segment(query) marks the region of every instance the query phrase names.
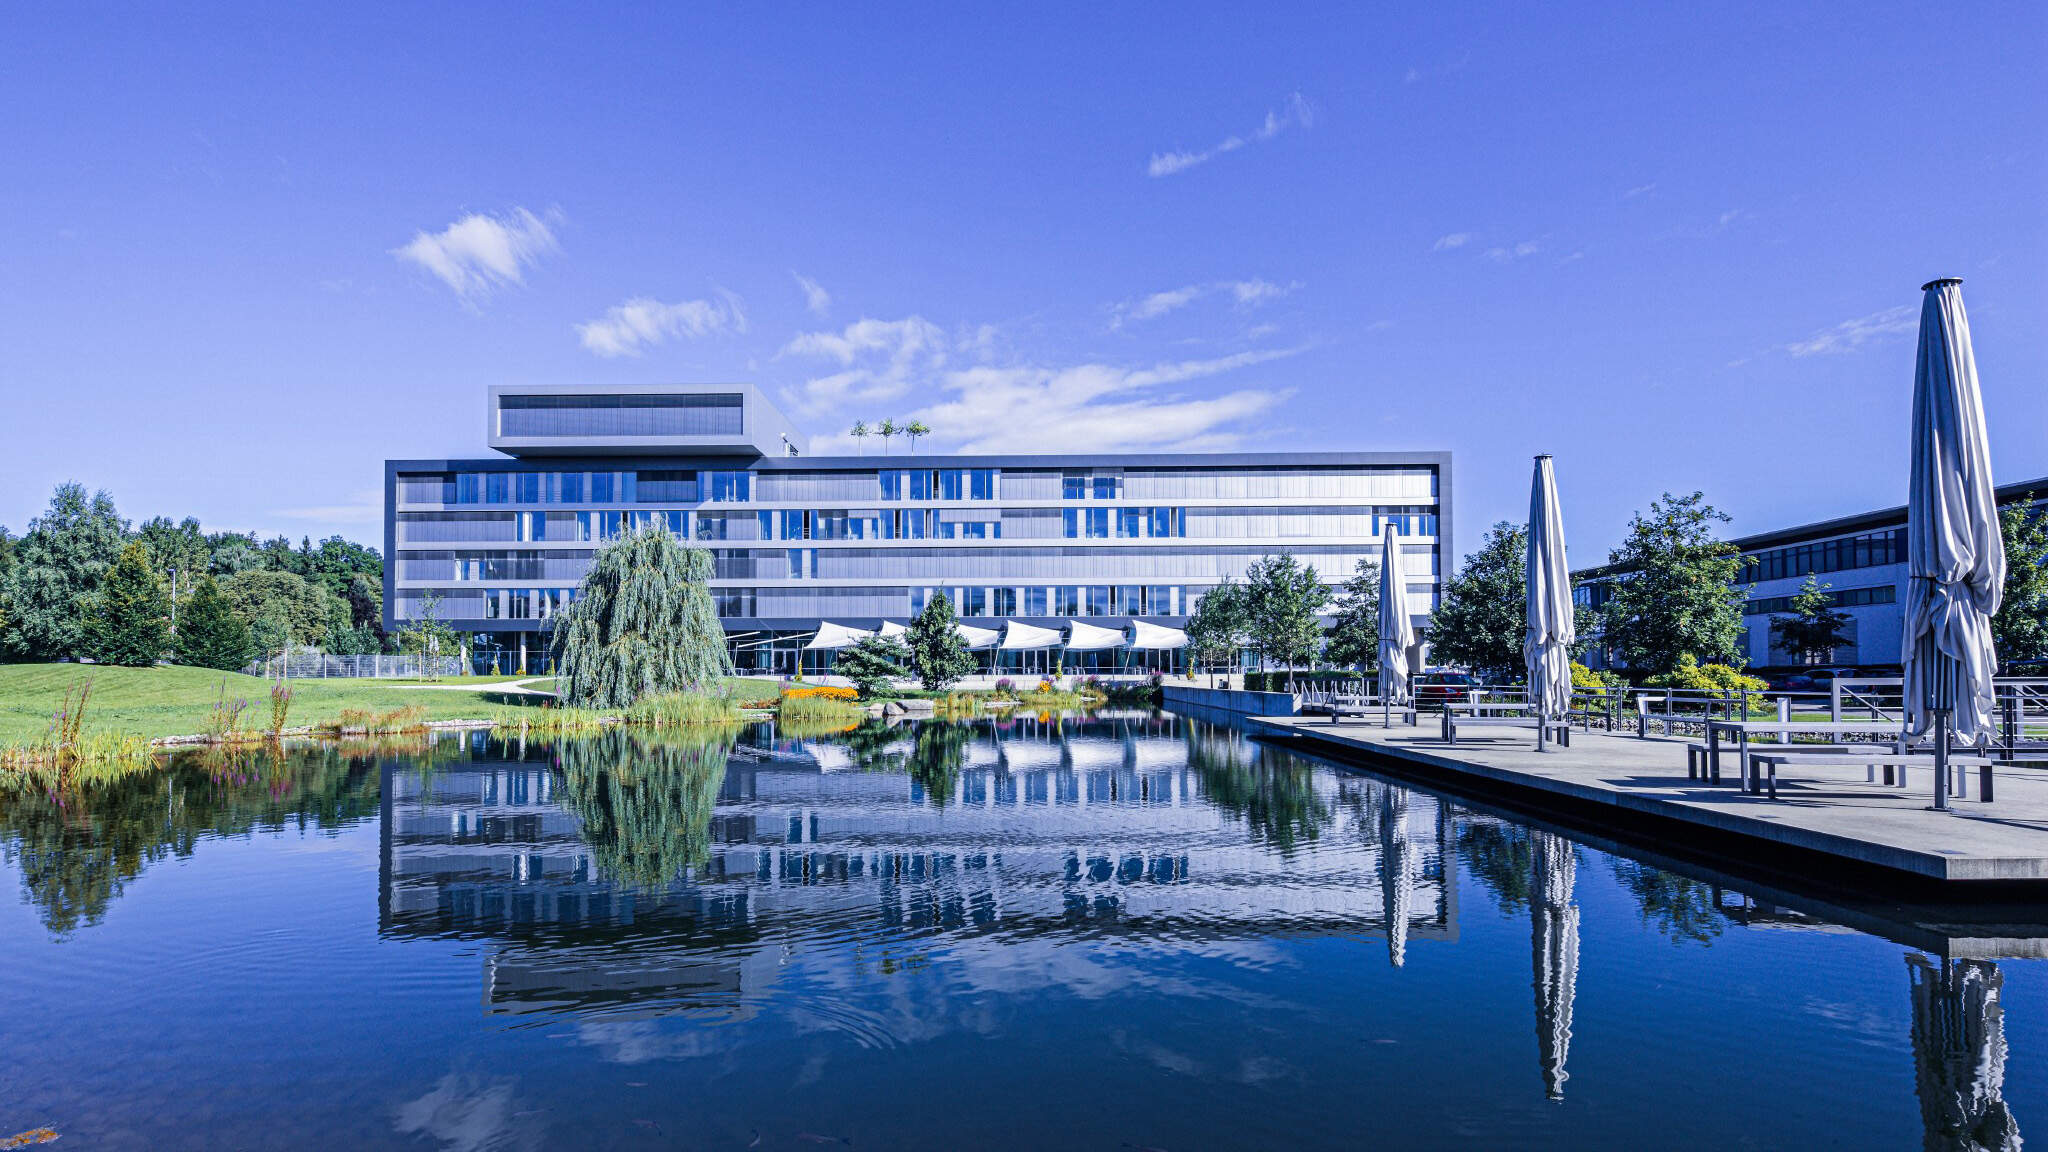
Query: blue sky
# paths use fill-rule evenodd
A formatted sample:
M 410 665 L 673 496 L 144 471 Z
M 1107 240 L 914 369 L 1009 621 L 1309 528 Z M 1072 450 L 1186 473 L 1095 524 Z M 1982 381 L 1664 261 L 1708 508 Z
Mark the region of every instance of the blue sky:
M 111 489 L 128 516 L 198 514 L 208 526 L 376 538 L 375 491 L 383 458 L 482 454 L 484 386 L 498 382 L 752 380 L 772 392 L 824 452 L 856 417 L 924 417 L 936 448 L 1143 450 L 1182 447 L 1455 451 L 1459 553 L 1493 520 L 1525 514 L 1530 455 L 1554 452 L 1577 563 L 1601 560 L 1633 511 L 1664 490 L 1703 489 L 1748 531 L 1903 501 L 1917 286 L 1936 275 L 1964 276 L 2000 478 L 2048 476 L 2048 64 L 2048 17 L 2040 5 L 1861 5 L 1801 13 L 1782 6 L 1461 7 L 1456 13 L 1064 6 L 515 8 L 13 9 L 0 42 L 0 389 L 10 433 L 0 471 L 0 521 L 18 532 L 63 479 Z

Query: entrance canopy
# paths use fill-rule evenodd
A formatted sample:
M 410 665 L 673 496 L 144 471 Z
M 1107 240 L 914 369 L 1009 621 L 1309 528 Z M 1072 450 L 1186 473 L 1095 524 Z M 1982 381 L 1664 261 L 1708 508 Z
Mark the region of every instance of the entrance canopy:
M 1012 620 L 1007 622 L 1003 630 L 1000 648 L 1006 650 L 1036 650 L 1060 647 L 1063 641 L 1059 630 L 1029 625 Z
M 969 650 L 982 650 L 995 647 L 999 643 L 1000 635 L 996 630 L 977 627 L 956 623 L 956 629 Z
M 1132 649 L 1151 651 L 1177 649 L 1188 645 L 1188 638 L 1184 630 L 1134 620 L 1130 626 L 1129 645 Z
M 804 646 L 806 650 L 834 650 L 849 647 L 870 636 L 870 632 L 830 622 L 821 622 L 817 631 Z
M 1065 646 L 1070 650 L 1079 651 L 1106 650 L 1121 648 L 1126 644 L 1123 631 L 1086 624 L 1080 621 L 1071 621 Z

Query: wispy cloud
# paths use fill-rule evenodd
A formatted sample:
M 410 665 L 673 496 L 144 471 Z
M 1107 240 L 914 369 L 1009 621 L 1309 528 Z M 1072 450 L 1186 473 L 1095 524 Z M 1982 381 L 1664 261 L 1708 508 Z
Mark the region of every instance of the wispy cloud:
M 821 317 L 829 313 L 831 303 L 831 296 L 817 281 L 804 275 L 791 272 L 805 296 L 807 308 L 814 314 Z
M 1298 282 L 1279 284 L 1259 278 L 1245 280 L 1223 281 L 1192 285 L 1155 293 L 1114 306 L 1110 323 L 1112 329 L 1120 328 L 1129 323 L 1158 318 L 1211 295 L 1229 295 L 1239 306 L 1251 307 L 1288 294 L 1300 286 Z
M 1629 188 L 1622 193 L 1622 200 L 1633 199 L 1649 194 L 1658 186 L 1653 182 Z
M 980 366 L 946 374 L 940 387 L 952 397 L 917 411 L 940 441 L 958 440 L 962 452 L 1042 452 L 1049 447 L 1072 452 L 1223 449 L 1242 443 L 1256 427 L 1253 422 L 1291 394 L 1283 388 L 1249 387 L 1214 396 L 1196 396 L 1170 391 L 1172 386 L 1227 374 L 1297 353 L 1293 349 L 1250 352 L 1214 359 L 1160 363 L 1139 369 L 1094 362 L 1063 367 L 1034 365 Z M 1056 444 L 1049 444 L 1043 432 L 1048 426 L 1061 429 Z M 1028 421 L 1015 418 L 1019 412 L 1031 413 Z
M 1292 127 L 1312 128 L 1316 113 L 1315 107 L 1297 91 L 1277 110 L 1269 110 L 1260 126 L 1248 135 L 1231 135 L 1206 150 L 1195 151 L 1177 150 L 1153 154 L 1148 162 L 1147 174 L 1155 178 L 1169 176 L 1203 164 L 1219 156 L 1239 150 L 1248 144 L 1268 141 Z
M 808 379 L 799 387 L 786 395 L 801 409 L 815 414 L 851 402 L 890 399 L 906 393 L 916 375 L 933 373 L 944 365 L 951 345 L 942 328 L 919 315 L 899 320 L 860 319 L 841 330 L 804 333 L 791 340 L 782 351 L 782 355 L 830 360 L 840 365 L 841 371 Z M 980 332 L 961 341 L 968 346 L 993 341 L 993 332 Z
M 286 520 L 311 522 L 330 525 L 366 525 L 380 522 L 383 514 L 382 493 L 379 489 L 370 488 L 351 491 L 348 503 L 328 505 L 295 507 L 272 510 L 272 515 Z
M 394 256 L 422 267 L 444 282 L 465 302 L 473 305 L 501 287 L 523 283 L 524 272 L 559 247 L 546 220 L 523 207 L 500 215 L 473 214 L 462 217 L 439 232 L 420 231 L 409 244 L 391 251 Z
M 1816 333 L 1810 338 L 1787 345 L 1785 350 L 1795 357 L 1854 351 L 1871 341 L 1917 331 L 1917 309 L 1910 305 L 1901 305 L 1847 321 Z
M 1467 232 L 1455 232 L 1439 237 L 1432 247 L 1432 251 L 1445 251 L 1458 249 L 1470 243 L 1475 237 L 1473 233 Z
M 610 308 L 603 317 L 576 326 L 583 347 L 602 358 L 636 355 L 675 336 L 692 339 L 714 334 L 747 332 L 747 322 L 739 297 L 721 289 L 718 298 L 664 303 L 648 297 L 633 298 Z
M 1541 253 L 1541 243 L 1532 240 L 1520 242 L 1512 246 L 1498 246 L 1487 249 L 1485 255 L 1496 262 L 1507 263 L 1526 258 Z

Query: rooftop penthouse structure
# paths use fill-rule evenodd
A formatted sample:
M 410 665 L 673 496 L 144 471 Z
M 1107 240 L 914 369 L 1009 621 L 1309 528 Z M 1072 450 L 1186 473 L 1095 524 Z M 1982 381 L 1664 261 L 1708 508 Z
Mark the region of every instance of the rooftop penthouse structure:
M 656 524 L 713 553 L 711 586 L 738 668 L 769 673 L 817 667 L 858 634 L 905 623 L 941 591 L 951 599 L 986 669 L 1017 672 L 1179 669 L 1178 630 L 1206 592 L 1265 555 L 1288 551 L 1336 587 L 1365 559 L 1375 563 L 1381 526 L 1392 522 L 1402 539 L 1402 575 L 1418 615 L 1435 607 L 1450 536 L 1451 458 L 1446 452 L 931 455 L 901 452 L 835 457 L 802 457 L 795 427 L 752 385 L 692 384 L 632 386 L 501 386 L 490 389 L 486 440 L 501 456 L 467 460 L 389 460 L 385 468 L 386 627 L 405 628 L 432 600 L 439 621 L 473 635 L 479 668 L 546 670 L 546 631 L 608 537 Z

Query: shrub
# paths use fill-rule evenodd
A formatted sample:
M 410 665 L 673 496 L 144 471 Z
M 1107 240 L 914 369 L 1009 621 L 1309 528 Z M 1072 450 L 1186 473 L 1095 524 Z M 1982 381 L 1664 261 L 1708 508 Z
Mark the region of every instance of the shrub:
M 288 682 L 281 678 L 273 686 L 270 692 L 271 708 L 271 733 L 274 738 L 281 736 L 286 725 L 293 694 Z
M 850 702 L 856 701 L 859 695 L 858 690 L 848 687 L 821 685 L 787 689 L 782 692 L 782 699 L 784 703 L 792 699 L 823 699 Z
M 1726 665 L 1715 663 L 1701 666 L 1689 652 L 1680 656 L 1678 664 L 1671 672 L 1649 677 L 1644 681 L 1646 686 L 1701 691 L 1736 692 L 1743 690 L 1758 692 L 1766 690 L 1768 686 L 1765 681 L 1742 673 Z

